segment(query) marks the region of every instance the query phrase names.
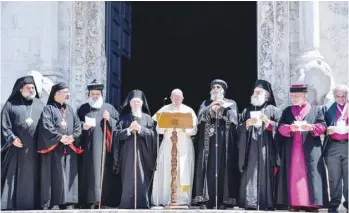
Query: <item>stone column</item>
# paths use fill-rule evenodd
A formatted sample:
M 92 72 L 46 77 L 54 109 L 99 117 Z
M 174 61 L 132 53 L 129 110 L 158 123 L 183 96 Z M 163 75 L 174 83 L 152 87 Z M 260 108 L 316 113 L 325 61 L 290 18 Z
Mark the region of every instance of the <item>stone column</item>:
M 70 67 L 70 85 L 72 96 L 71 104 L 75 107 L 79 106 L 87 100 L 87 84 L 94 79 L 97 79 L 105 84 L 106 80 L 106 67 L 105 44 L 105 2 L 86 2 L 79 1 L 73 2 L 73 6 L 71 39 L 72 45 L 71 44 Z
M 300 54 L 299 58 L 295 61 L 296 65 L 294 71 L 296 75 L 294 75 L 295 78 L 291 80 L 291 83 L 304 83 L 308 84 L 310 90 L 308 94 L 308 98 L 311 103 L 320 105 L 325 104 L 332 99 L 331 95 L 329 91 L 334 84 L 329 65 L 325 62 L 323 57 L 319 51 L 320 42 L 319 19 L 319 5 L 317 1 L 301 1 L 299 4 L 299 49 Z
M 299 44 L 300 52 L 301 56 L 299 60 L 303 60 L 306 63 L 312 60 L 317 59 L 323 59 L 319 52 L 320 39 L 319 26 L 319 6 L 317 1 L 300 1 L 299 4 Z
M 271 83 L 277 105 L 282 108 L 285 108 L 288 104 L 289 84 L 290 80 L 289 61 L 289 45 L 290 41 L 289 32 L 289 14 L 290 3 L 285 1 L 257 1 L 258 21 L 257 26 L 258 32 L 258 78 L 266 80 Z

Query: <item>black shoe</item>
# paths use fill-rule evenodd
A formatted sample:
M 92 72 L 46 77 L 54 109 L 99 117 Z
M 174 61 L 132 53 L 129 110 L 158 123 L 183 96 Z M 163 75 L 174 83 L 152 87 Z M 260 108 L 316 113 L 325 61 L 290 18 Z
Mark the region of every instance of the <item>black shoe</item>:
M 337 208 L 329 208 L 328 211 L 328 213 L 337 213 L 337 211 L 338 213 Z
M 224 210 L 226 209 L 226 206 L 223 204 L 222 203 L 219 207 L 219 209 Z
M 201 204 L 200 207 L 200 209 L 207 209 L 207 206 L 205 204 Z
M 57 205 L 55 205 L 49 208 L 51 210 L 60 210 L 60 207 Z
M 74 206 L 75 205 L 68 205 L 67 204 L 66 209 L 69 210 L 75 209 Z

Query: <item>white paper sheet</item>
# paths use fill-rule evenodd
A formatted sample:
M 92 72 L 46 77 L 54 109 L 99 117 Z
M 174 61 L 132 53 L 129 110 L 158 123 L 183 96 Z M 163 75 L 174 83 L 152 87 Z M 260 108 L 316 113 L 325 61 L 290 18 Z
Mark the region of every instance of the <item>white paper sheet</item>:
M 299 127 L 299 131 L 307 131 L 303 129 L 302 130 L 301 126 L 307 124 L 307 121 L 294 121 L 294 125 L 297 125 Z
M 96 119 L 94 118 L 92 118 L 85 116 L 85 123 L 90 126 L 93 127 L 97 126 L 96 125 Z
M 261 111 L 250 111 L 250 117 L 252 118 L 256 118 L 257 120 L 257 122 L 253 125 L 257 127 L 262 126 L 262 122 L 261 118 L 262 114 Z
M 335 133 L 340 134 L 347 134 L 349 131 L 349 126 L 346 126 L 346 123 L 343 121 L 337 121 L 337 125 L 335 126 L 330 126 L 329 129 L 333 129 Z

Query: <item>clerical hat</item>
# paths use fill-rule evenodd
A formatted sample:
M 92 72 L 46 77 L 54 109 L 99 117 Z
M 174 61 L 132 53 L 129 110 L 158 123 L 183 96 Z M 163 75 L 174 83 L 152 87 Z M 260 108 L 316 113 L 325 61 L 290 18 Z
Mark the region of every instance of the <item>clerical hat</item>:
M 64 89 L 68 88 L 68 84 L 64 82 L 60 82 L 52 86 L 50 94 L 48 99 L 47 104 L 49 104 L 53 102 L 54 102 L 54 97 L 56 93 L 57 92 Z
M 290 93 L 303 92 L 305 93 L 308 92 L 308 86 L 305 84 L 293 84 L 295 85 L 291 85 L 290 89 Z
M 100 82 L 95 79 L 91 82 L 91 83 L 87 85 L 87 89 L 90 91 L 91 90 L 101 90 L 101 92 L 104 88 L 104 85 Z
M 253 92 L 256 87 L 261 88 L 267 91 L 268 93 L 269 91 L 269 95 L 270 95 L 267 102 L 272 105 L 276 106 L 276 104 L 273 92 L 271 85 L 271 83 L 265 80 L 259 79 L 257 79 L 254 85 L 254 87 L 252 91 L 253 94 Z
M 33 77 L 29 75 L 28 75 L 17 79 L 14 85 L 10 96 L 9 97 L 7 101 L 9 101 L 17 97 L 21 97 L 20 90 L 21 89 L 22 89 L 24 85 L 29 84 L 33 84 L 35 86 L 36 94 L 36 98 L 39 98 L 38 94 L 39 94 Z
M 212 86 L 217 84 L 222 86 L 225 91 L 228 87 L 227 83 L 223 80 L 219 79 L 216 79 L 212 81 L 211 84 L 211 88 Z

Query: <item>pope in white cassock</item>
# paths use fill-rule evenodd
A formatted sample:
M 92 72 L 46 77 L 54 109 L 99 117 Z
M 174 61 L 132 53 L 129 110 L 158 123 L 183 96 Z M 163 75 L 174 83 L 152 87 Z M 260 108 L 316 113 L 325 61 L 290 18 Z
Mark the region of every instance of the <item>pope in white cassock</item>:
M 182 91 L 178 89 L 174 89 L 171 94 L 171 98 L 172 104 L 163 107 L 157 112 L 191 113 L 193 120 L 193 129 L 177 130 L 178 143 L 177 144 L 178 153 L 177 170 L 177 191 L 176 193 L 177 197 L 176 204 L 181 205 L 190 205 L 191 202 L 192 186 L 194 171 L 194 150 L 192 138 L 190 137 L 195 135 L 197 131 L 197 118 L 195 113 L 192 108 L 189 107 L 182 103 L 184 98 Z M 170 204 L 171 198 L 171 153 L 172 143 L 171 139 L 172 133 L 172 129 L 164 129 L 157 126 L 156 129 L 159 134 L 163 134 L 163 140 L 159 149 L 159 153 L 157 159 L 157 167 L 154 176 L 152 195 L 152 204 L 157 206 L 161 205 L 165 206 Z M 153 120 L 157 121 L 155 113 Z

